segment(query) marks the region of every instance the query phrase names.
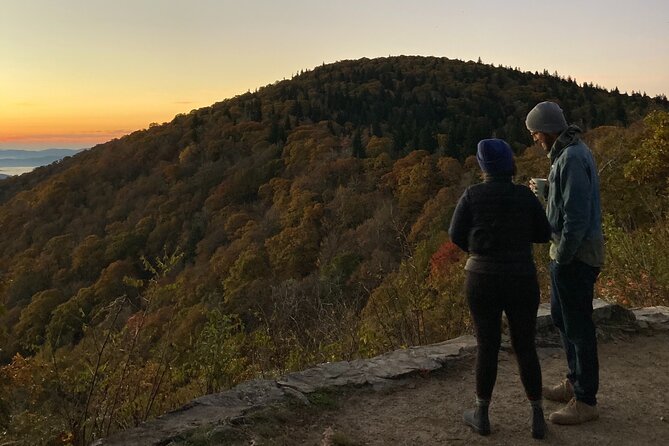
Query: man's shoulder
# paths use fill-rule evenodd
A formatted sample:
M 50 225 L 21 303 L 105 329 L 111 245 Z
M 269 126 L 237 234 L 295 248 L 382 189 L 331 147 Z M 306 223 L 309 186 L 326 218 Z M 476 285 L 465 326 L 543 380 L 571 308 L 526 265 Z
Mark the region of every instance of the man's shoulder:
M 586 143 L 579 138 L 574 140 L 572 144 L 571 144 L 564 148 L 563 154 L 567 155 L 576 156 L 591 152 L 589 148 Z
M 576 159 L 589 159 L 592 157 L 592 153 L 589 147 L 582 141 L 578 140 L 577 142 L 566 147 L 563 151 L 560 157 L 564 163 L 565 161 Z

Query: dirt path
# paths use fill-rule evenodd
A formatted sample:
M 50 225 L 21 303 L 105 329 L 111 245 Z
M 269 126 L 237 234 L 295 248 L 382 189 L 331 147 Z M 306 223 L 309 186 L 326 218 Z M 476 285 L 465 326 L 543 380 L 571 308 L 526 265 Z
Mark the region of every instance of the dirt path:
M 550 424 L 547 438 L 542 442 L 532 439 L 529 432 L 529 406 L 522 391 L 514 356 L 508 352 L 500 352 L 499 373 L 490 411 L 492 434 L 487 438 L 471 432 L 461 421 L 461 411 L 472 403 L 474 390 L 473 357 L 466 358 L 447 370 L 442 370 L 424 377 L 418 376 L 405 379 L 383 389 L 364 388 L 347 390 L 334 396 L 336 408 L 319 410 L 314 413 L 305 413 L 297 419 L 290 417 L 272 439 L 251 440 L 250 444 L 335 446 L 340 445 L 412 445 L 516 445 L 533 443 L 551 445 L 664 445 L 669 443 L 669 332 L 653 332 L 652 336 L 641 334 L 623 335 L 600 344 L 601 382 L 599 397 L 600 420 L 580 426 L 558 426 Z M 544 383 L 558 382 L 564 374 L 565 367 L 562 350 L 544 347 L 540 352 Z M 560 407 L 559 403 L 545 402 L 546 415 Z

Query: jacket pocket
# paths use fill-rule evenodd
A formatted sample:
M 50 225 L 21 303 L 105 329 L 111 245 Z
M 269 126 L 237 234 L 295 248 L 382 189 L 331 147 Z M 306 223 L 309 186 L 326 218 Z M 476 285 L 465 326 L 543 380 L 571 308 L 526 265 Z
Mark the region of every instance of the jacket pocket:
M 481 226 L 471 228 L 469 235 L 469 249 L 471 253 L 484 254 L 493 250 L 495 240 L 493 232 L 487 227 Z

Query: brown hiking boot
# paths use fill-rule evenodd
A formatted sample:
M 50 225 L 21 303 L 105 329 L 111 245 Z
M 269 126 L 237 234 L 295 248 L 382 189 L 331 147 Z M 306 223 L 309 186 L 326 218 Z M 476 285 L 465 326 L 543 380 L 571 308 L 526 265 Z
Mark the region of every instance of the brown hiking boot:
M 598 419 L 599 415 L 597 406 L 591 406 L 585 403 L 578 401 L 573 397 L 566 406 L 560 410 L 549 415 L 549 421 L 555 424 L 566 425 L 571 425 L 580 424 Z
M 543 398 L 548 400 L 558 402 L 567 403 L 574 397 L 574 393 L 573 388 L 569 380 L 565 379 L 564 381 L 559 384 L 553 387 L 543 387 L 542 390 Z

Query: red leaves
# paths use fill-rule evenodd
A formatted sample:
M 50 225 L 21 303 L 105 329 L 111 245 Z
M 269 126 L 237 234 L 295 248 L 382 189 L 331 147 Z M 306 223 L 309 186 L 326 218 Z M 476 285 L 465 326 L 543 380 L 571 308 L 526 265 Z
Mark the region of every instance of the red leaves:
M 449 275 L 454 265 L 458 264 L 464 253 L 451 241 L 447 241 L 441 245 L 437 251 L 433 254 L 430 260 L 430 269 L 432 277 L 441 277 Z

